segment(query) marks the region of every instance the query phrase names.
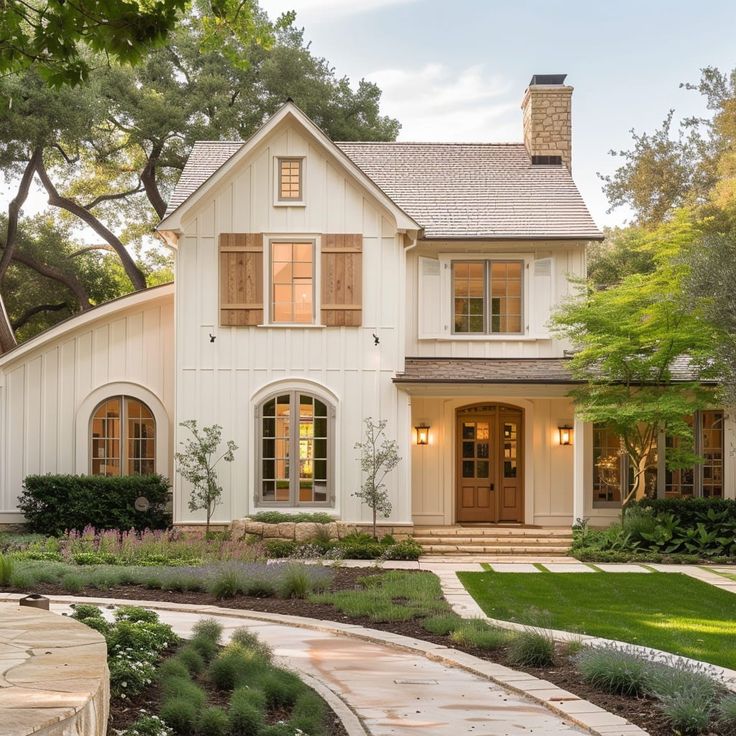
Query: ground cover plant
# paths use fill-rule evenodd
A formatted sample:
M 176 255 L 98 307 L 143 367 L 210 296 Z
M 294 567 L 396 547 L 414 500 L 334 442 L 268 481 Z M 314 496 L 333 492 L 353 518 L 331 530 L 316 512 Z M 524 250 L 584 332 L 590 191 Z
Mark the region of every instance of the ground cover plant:
M 703 561 L 736 561 L 736 501 L 729 499 L 696 499 L 646 499 L 628 509 L 620 522 L 605 529 L 592 529 L 583 521 L 575 525 L 572 552 L 577 558 L 589 561 L 617 561 L 621 560 L 698 562 Z
M 485 572 L 481 573 L 458 573 L 459 578 L 487 615 L 493 618 L 529 623 L 529 611 L 536 608 L 548 612 L 550 627 L 644 645 L 731 668 L 736 668 L 736 596 L 684 575 L 665 573 L 624 573 L 610 574 L 548 573 L 522 574 Z
M 245 736 L 326 736 L 344 732 L 325 702 L 293 673 L 274 665 L 270 648 L 245 628 L 234 630 L 229 644 L 222 646 L 222 626 L 213 619 L 202 619 L 195 625 L 192 638 L 159 666 L 155 676 L 157 691 L 157 714 L 144 713 L 122 731 L 125 736 Z
M 367 534 L 358 532 L 346 536 L 339 540 L 331 539 L 325 535 L 320 535 L 319 531 L 315 538 L 305 543 L 283 539 L 266 539 L 263 544 L 267 556 L 275 559 L 288 557 L 304 559 L 325 557 L 331 559 L 417 560 L 422 553 L 422 547 L 412 539 L 405 539 L 397 542 L 391 535 L 386 535 L 379 539 Z

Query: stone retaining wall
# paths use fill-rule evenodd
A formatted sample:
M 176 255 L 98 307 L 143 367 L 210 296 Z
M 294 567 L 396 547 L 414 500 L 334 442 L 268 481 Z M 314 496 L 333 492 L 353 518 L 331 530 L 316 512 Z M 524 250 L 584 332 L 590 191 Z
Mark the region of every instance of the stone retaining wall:
M 337 521 L 323 524 L 311 522 L 286 522 L 271 524 L 257 521 L 247 518 L 233 521 L 230 525 L 230 530 L 233 537 L 238 538 L 248 534 L 267 539 L 272 538 L 291 540 L 299 542 L 307 542 L 319 534 L 328 534 L 330 539 L 341 539 L 349 535 L 357 533 L 365 533 L 372 534 L 372 524 L 360 524 Z M 379 538 L 387 534 L 391 535 L 398 541 L 411 537 L 413 526 L 404 525 L 400 526 L 386 525 L 378 525 L 377 530 Z

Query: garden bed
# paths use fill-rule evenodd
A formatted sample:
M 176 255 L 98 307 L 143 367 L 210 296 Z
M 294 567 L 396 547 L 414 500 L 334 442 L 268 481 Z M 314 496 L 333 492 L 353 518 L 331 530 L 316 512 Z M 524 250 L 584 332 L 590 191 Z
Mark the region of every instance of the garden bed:
M 544 679 L 640 726 L 654 736 L 672 736 L 673 728 L 652 697 L 632 697 L 607 693 L 586 683 L 578 671 L 574 662 L 575 646 L 554 644 L 554 664 L 541 666 L 524 665 L 515 660 L 510 646 L 502 643 L 489 650 L 472 642 L 453 639 L 451 634 L 435 629 L 439 633 L 433 633 L 425 627 L 423 616 L 453 617 L 441 596 L 427 597 L 424 582 L 432 577 L 432 587 L 438 584 L 430 573 L 405 571 L 381 575 L 400 575 L 399 586 L 402 592 L 394 598 L 381 602 L 378 596 L 365 596 L 361 606 L 368 602 L 367 614 L 351 610 L 351 598 L 365 589 L 366 578 L 376 577 L 376 570 L 336 568 L 328 585 L 322 593 L 311 594 L 308 598 L 281 598 L 238 595 L 224 600 L 205 592 L 152 590 L 142 586 L 116 586 L 105 591 L 91 590 L 80 593 L 98 597 L 113 597 L 134 600 L 162 600 L 188 604 L 215 605 L 234 609 L 303 616 L 328 621 L 357 624 L 419 639 L 454 648 L 487 660 L 500 663 Z M 58 586 L 40 584 L 37 592 L 64 595 L 69 593 Z M 339 610 L 334 604 L 340 596 L 344 597 Z M 153 690 L 148 697 L 156 697 Z

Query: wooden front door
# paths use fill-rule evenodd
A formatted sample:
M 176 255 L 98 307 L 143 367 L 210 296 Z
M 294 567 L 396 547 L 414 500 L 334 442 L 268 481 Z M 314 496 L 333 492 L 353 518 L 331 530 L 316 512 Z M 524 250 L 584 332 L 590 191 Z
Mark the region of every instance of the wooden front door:
M 523 521 L 523 489 L 522 464 L 523 414 L 520 409 L 493 404 L 462 408 L 457 413 L 457 423 L 456 522 L 481 522 L 490 523 Z

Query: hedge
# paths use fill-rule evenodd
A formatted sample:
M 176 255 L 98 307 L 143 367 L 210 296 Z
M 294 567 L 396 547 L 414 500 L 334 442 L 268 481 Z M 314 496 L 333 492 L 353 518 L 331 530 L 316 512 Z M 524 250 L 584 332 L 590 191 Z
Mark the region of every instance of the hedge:
M 634 504 L 642 508 L 649 509 L 656 514 L 670 513 L 678 519 L 680 527 L 695 527 L 698 522 L 704 522 L 710 511 L 719 514 L 724 514 L 725 519 L 736 521 L 736 500 L 732 499 L 697 497 L 699 498 L 646 498 Z
M 170 485 L 167 479 L 158 475 L 112 477 L 80 475 L 31 475 L 24 480 L 23 491 L 18 504 L 25 517 L 30 531 L 54 536 L 67 530 L 80 530 L 89 525 L 99 529 L 163 529 L 171 525 L 171 515 L 166 509 L 170 496 Z M 145 497 L 151 506 L 145 511 L 136 511 L 135 502 L 138 497 Z

